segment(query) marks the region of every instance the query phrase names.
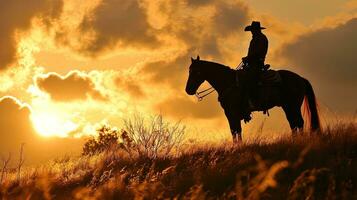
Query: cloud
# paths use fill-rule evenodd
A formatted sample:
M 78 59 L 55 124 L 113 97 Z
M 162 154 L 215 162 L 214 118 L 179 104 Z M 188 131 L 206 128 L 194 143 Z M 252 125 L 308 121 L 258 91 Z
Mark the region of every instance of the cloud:
M 172 88 L 177 89 L 181 88 L 184 89 L 185 80 L 184 76 L 186 71 L 188 75 L 188 67 L 191 61 L 190 56 L 189 58 L 189 53 L 185 53 L 185 54 L 177 57 L 172 60 L 162 60 L 150 62 L 146 63 L 142 69 L 142 73 L 149 77 L 150 81 L 154 83 L 160 83 L 169 84 Z
M 307 78 L 312 79 L 315 84 L 317 92 L 320 96 L 320 99 L 331 107 L 341 111 L 351 111 L 351 109 L 356 109 L 357 96 L 356 92 L 357 78 L 357 61 L 356 57 L 357 47 L 357 42 L 356 38 L 357 32 L 357 18 L 349 20 L 345 23 L 333 28 L 324 28 L 302 35 L 293 42 L 285 45 L 281 48 L 280 56 L 288 60 L 291 65 L 299 69 L 303 70 Z
M 89 34 L 93 35 L 86 44 L 81 47 L 80 51 L 84 52 L 90 55 L 94 56 L 105 50 L 108 50 L 117 46 L 127 47 L 132 46 L 140 48 L 144 47 L 153 48 L 158 47 L 159 42 L 154 33 L 156 31 L 149 25 L 145 9 L 140 4 L 140 0 L 103 0 L 94 10 L 92 13 L 88 13 L 84 18 L 79 27 L 81 34 Z
M 96 100 L 106 100 L 106 98 L 100 91 L 96 89 L 95 85 L 92 79 L 87 75 L 78 71 L 73 71 L 64 76 L 62 76 L 56 73 L 49 73 L 45 75 L 39 76 L 36 77 L 36 83 L 39 88 L 49 94 L 51 98 L 57 101 L 73 101 L 84 100 L 90 97 Z
M 97 5 L 86 12 L 76 27 L 69 28 L 64 22 L 56 28 L 55 38 L 59 45 L 67 46 L 83 55 L 94 57 L 115 51 L 128 49 L 141 50 L 152 53 L 152 49 L 157 53 L 166 54 L 173 49 L 177 50 L 174 57 L 180 56 L 182 52 L 195 53 L 199 52 L 204 57 L 219 59 L 223 58 L 222 45 L 222 40 L 226 38 L 243 32 L 243 27 L 247 24 L 249 16 L 249 11 L 247 6 L 240 1 L 232 1 L 212 0 L 208 3 L 203 1 L 193 1 L 189 0 L 181 1 L 164 1 L 160 0 L 156 1 L 142 0 L 103 0 Z
M 248 23 L 249 13 L 247 6 L 239 1 L 230 2 L 217 0 L 212 0 L 209 5 L 201 1 L 187 1 L 186 4 L 180 4 L 178 5 L 174 2 L 163 4 L 161 11 L 167 19 L 167 23 L 163 29 L 169 34 L 185 45 L 181 50 L 171 57 L 165 57 L 161 60 L 156 60 L 151 62 L 147 62 L 143 67 L 142 72 L 149 75 L 151 81 L 155 83 L 167 83 L 176 89 L 184 83 L 187 70 L 190 63 L 190 57 L 199 54 L 202 58 L 220 61 L 224 60 L 225 54 L 223 51 L 224 45 L 223 40 L 233 35 L 237 36 L 243 32 L 243 27 Z M 192 9 L 191 5 L 195 6 Z
M 189 6 L 205 6 L 210 4 L 216 0 L 187 0 L 188 7 Z
M 31 122 L 29 118 L 31 111 L 29 106 L 20 102 L 20 101 L 13 97 L 7 96 L 0 98 L 0 130 L 1 128 L 0 134 L 1 140 L 0 151 L 5 149 L 9 149 L 15 146 L 20 146 L 21 142 L 25 141 L 32 137 L 35 133 Z
M 138 98 L 142 98 L 146 96 L 146 95 L 141 86 L 142 83 L 137 80 L 131 78 L 123 77 L 125 76 L 120 76 L 115 79 L 115 83 L 118 88 L 123 89 L 127 92 L 132 96 Z
M 193 8 L 189 5 L 193 4 L 193 1 L 189 1 L 183 6 L 179 6 L 176 10 L 176 6 L 174 3 L 166 9 L 162 9 L 162 13 L 166 13 L 168 20 L 166 27 L 162 30 L 168 30 L 167 33 L 171 35 L 175 35 L 177 39 L 185 43 L 187 49 L 191 49 L 200 53 L 204 57 L 209 57 L 217 59 L 222 58 L 222 52 L 220 46 L 220 40 L 221 40 L 235 34 L 243 33 L 243 28 L 248 21 L 249 15 L 249 11 L 247 6 L 239 1 L 230 1 L 232 2 L 217 0 L 210 0 L 209 5 L 206 3 L 194 2 L 195 7 Z
M 216 13 L 213 19 L 214 30 L 223 37 L 227 37 L 227 35 L 234 33 L 243 31 L 243 28 L 246 24 L 248 20 L 248 16 L 249 12 L 248 7 L 244 4 L 240 2 L 237 1 L 233 3 L 229 3 L 220 1 L 218 1 L 216 8 Z
M 355 0 L 350 0 L 346 2 L 345 2 L 343 6 L 346 10 L 351 11 L 356 11 L 357 9 L 357 1 Z
M 0 44 L 0 69 L 3 69 L 14 62 L 18 58 L 17 51 L 18 33 L 28 30 L 31 26 L 32 19 L 35 17 L 41 18 L 45 25 L 49 25 L 53 19 L 57 18 L 60 15 L 62 6 L 62 0 L 35 0 L 31 1 L 23 0 L 12 0 L 10 1 L 0 1 Z

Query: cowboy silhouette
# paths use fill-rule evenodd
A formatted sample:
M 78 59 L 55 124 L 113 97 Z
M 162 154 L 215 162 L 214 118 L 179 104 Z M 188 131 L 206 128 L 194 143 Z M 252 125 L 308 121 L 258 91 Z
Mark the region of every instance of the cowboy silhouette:
M 244 31 L 250 31 L 252 34 L 252 39 L 249 46 L 248 54 L 247 56 L 242 58 L 243 63 L 250 68 L 254 70 L 260 70 L 264 67 L 264 63 L 268 48 L 268 41 L 267 37 L 263 34 L 261 30 L 266 29 L 263 27 L 261 27 L 260 22 L 254 21 L 253 21 L 251 25 L 245 27 Z
M 185 90 L 188 95 L 196 95 L 200 100 L 212 92 L 210 88 L 197 93 L 198 89 L 205 81 L 212 85 L 213 91 L 217 91 L 218 95 L 218 100 L 227 118 L 234 142 L 238 142 L 242 141 L 242 134 L 241 119 L 246 122 L 250 120 L 250 112 L 257 111 L 266 111 L 276 106 L 282 107 L 294 135 L 304 128 L 304 121 L 301 111 L 301 107 L 305 101 L 308 108 L 310 127 L 312 131 L 319 130 L 321 126 L 318 113 L 316 99 L 312 86 L 308 80 L 291 71 L 285 70 L 266 70 L 269 68 L 264 66 L 264 62 L 268 47 L 268 41 L 265 35 L 260 31 L 263 29 L 258 22 L 253 21 L 251 25 L 246 27 L 244 31 L 252 31 L 253 37 L 249 47 L 248 56 L 243 58 L 245 65 L 242 70 L 237 68 L 236 70 L 221 64 L 200 59 L 199 55 L 196 59 L 191 58 L 191 64 L 189 68 L 189 75 L 187 81 Z M 252 75 L 249 81 L 247 79 L 249 75 Z
M 244 63 L 244 68 L 247 72 L 247 91 L 244 96 L 244 101 L 247 105 L 246 108 L 248 108 L 249 100 L 249 97 L 257 103 L 259 104 L 257 96 L 258 96 L 257 92 L 258 88 L 257 87 L 260 80 L 259 79 L 260 76 L 265 67 L 265 59 L 268 49 L 268 41 L 267 37 L 260 31 L 266 28 L 260 26 L 260 22 L 254 20 L 249 26 L 245 27 L 244 31 L 250 31 L 252 34 L 252 39 L 250 43 L 247 56 L 242 58 L 242 62 Z M 248 122 L 251 118 L 249 109 L 244 112 L 244 120 Z

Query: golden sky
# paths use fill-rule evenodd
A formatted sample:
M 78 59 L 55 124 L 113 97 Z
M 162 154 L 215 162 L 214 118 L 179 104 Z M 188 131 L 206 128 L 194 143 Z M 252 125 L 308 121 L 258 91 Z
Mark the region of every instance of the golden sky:
M 0 155 L 4 155 L 9 151 L 16 151 L 23 141 L 28 145 L 29 160 L 44 151 L 49 158 L 51 153 L 80 151 L 81 137 L 94 134 L 99 124 L 107 123 L 120 128 L 123 119 L 137 112 L 146 115 L 163 114 L 167 119 L 175 121 L 180 120 L 189 127 L 190 137 L 198 139 L 229 139 L 230 135 L 223 111 L 219 106 L 216 93 L 199 103 L 194 97 L 186 95 L 184 89 L 191 57 L 199 55 L 203 58 L 235 67 L 246 54 L 251 35 L 242 30 L 253 20 L 259 20 L 267 28 L 264 32 L 268 36 L 270 43 L 267 61 L 276 69 L 287 69 L 295 71 L 311 81 L 317 95 L 321 111 L 325 121 L 355 114 L 357 98 L 356 88 L 357 62 L 355 55 L 357 51 L 357 0 L 305 0 L 297 1 L 275 0 L 264 1 L 260 0 L 168 0 L 97 0 L 93 1 L 73 0 L 13 0 L 0 2 L 0 119 L 1 127 L 0 138 L 1 144 Z M 246 138 L 253 137 L 260 124 L 264 123 L 266 132 L 285 131 L 290 130 L 281 109 L 273 109 L 269 118 L 256 113 L 253 122 L 244 126 L 243 133 Z

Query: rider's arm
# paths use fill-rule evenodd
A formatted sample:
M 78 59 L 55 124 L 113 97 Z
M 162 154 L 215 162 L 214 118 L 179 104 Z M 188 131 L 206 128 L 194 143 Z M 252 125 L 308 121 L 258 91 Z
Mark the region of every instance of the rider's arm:
M 268 46 L 268 42 L 266 38 L 267 37 L 260 37 L 251 41 L 249 48 L 247 59 L 247 60 L 254 59 L 254 60 L 257 59 L 265 58 L 267 51 Z

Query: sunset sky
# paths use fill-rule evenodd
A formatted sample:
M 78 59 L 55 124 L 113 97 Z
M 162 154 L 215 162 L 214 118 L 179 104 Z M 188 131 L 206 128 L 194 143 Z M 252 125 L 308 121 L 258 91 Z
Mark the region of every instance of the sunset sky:
M 24 141 L 28 161 L 43 160 L 54 154 L 80 152 L 83 137 L 94 134 L 99 124 L 109 124 L 120 129 L 123 119 L 137 113 L 149 116 L 161 114 L 169 120 L 176 121 L 181 120 L 188 128 L 189 137 L 199 139 L 230 139 L 228 124 L 215 94 L 200 102 L 185 93 L 184 89 L 191 59 L 199 54 L 201 59 L 214 61 L 235 67 L 246 54 L 251 35 L 243 30 L 252 20 L 261 21 L 270 43 L 267 61 L 275 69 L 287 69 L 298 73 L 311 81 L 317 96 L 323 122 L 327 123 L 356 114 L 357 108 L 357 0 L 302 0 L 298 1 L 272 0 L 267 1 L 259 0 L 98 0 L 5 0 L 0 2 L 0 157 L 11 151 L 16 153 Z M 254 114 L 252 123 L 243 126 L 243 137 L 249 138 L 263 122 L 266 132 L 289 131 L 287 122 L 281 109 L 273 109 L 269 118 L 259 113 Z

